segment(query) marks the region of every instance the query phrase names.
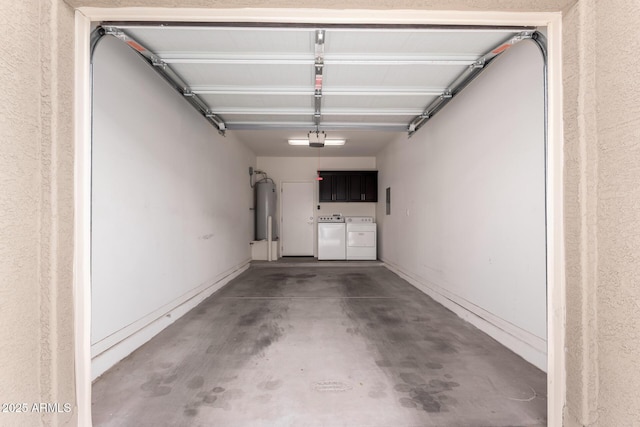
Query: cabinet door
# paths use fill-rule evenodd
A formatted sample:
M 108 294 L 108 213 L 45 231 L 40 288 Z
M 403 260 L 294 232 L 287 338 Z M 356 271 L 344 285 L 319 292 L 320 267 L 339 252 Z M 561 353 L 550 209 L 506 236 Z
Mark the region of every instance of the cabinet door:
M 347 175 L 343 174 L 335 174 L 332 178 L 332 192 L 334 196 L 332 201 L 341 202 L 345 202 L 348 200 L 347 181 Z
M 364 197 L 363 175 L 360 173 L 355 174 L 348 174 L 349 194 L 349 201 L 362 201 Z
M 318 181 L 319 183 L 319 202 L 329 202 L 333 201 L 332 198 L 332 175 L 326 174 L 321 174 L 322 180 Z
M 377 202 L 378 198 L 377 179 L 377 171 L 372 172 L 365 172 L 363 175 L 363 192 L 364 196 L 363 201 L 370 202 Z

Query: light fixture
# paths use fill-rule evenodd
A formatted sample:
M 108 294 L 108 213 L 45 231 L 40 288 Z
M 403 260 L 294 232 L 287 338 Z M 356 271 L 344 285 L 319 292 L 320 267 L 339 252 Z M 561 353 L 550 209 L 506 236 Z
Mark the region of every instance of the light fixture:
M 324 144 L 326 146 L 341 146 L 345 144 L 346 140 L 344 139 L 325 139 Z M 294 146 L 308 146 L 309 144 L 309 140 L 307 139 L 289 139 L 287 144 Z
M 289 145 L 298 146 L 307 146 L 320 148 L 326 145 L 329 146 L 341 146 L 345 144 L 346 140 L 344 139 L 326 139 L 326 132 L 310 131 L 307 139 L 289 139 L 288 142 Z

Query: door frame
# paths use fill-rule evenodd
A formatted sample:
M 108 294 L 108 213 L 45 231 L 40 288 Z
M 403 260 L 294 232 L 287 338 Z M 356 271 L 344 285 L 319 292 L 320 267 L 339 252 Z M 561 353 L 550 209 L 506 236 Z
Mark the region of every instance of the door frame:
M 283 211 L 282 207 L 284 184 L 307 183 L 315 184 L 315 181 L 307 180 L 302 181 L 300 180 L 290 180 L 288 181 L 281 181 L 280 186 L 281 192 L 278 206 L 279 210 L 280 234 L 280 255 L 284 256 L 283 246 L 284 244 L 284 239 L 282 239 L 283 230 L 284 226 L 283 219 Z M 310 256 L 315 256 L 316 239 L 317 238 L 315 230 L 312 230 L 312 255 Z M 314 189 L 313 195 L 312 212 L 314 212 L 314 228 L 315 226 L 315 212 L 313 211 L 313 207 L 317 199 L 317 193 Z
M 566 303 L 565 298 L 564 212 L 563 166 L 562 41 L 562 16 L 560 12 L 494 12 L 472 11 L 293 9 L 264 8 L 204 9 L 145 7 L 123 7 L 113 8 L 81 7 L 76 9 L 75 34 L 74 136 L 75 140 L 74 213 L 74 302 L 76 398 L 79 425 L 91 426 L 91 362 L 90 339 L 91 303 L 90 251 L 91 231 L 90 223 L 91 201 L 91 116 L 90 35 L 92 21 L 143 21 L 260 22 L 380 24 L 505 25 L 546 27 L 548 47 L 548 111 L 547 192 L 546 196 L 547 214 L 547 338 L 548 342 L 547 413 L 549 425 L 562 425 L 562 417 L 566 399 L 566 369 L 564 352 Z

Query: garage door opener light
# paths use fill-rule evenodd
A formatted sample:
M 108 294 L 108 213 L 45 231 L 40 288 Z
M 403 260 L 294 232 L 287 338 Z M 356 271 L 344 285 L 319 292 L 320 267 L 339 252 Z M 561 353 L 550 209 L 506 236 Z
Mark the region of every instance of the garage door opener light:
M 310 131 L 307 139 L 289 139 L 288 142 L 289 145 L 303 146 L 307 146 L 319 148 L 326 146 L 341 146 L 345 144 L 346 140 L 344 139 L 326 139 L 326 134 L 323 130 L 322 132 L 316 131 Z

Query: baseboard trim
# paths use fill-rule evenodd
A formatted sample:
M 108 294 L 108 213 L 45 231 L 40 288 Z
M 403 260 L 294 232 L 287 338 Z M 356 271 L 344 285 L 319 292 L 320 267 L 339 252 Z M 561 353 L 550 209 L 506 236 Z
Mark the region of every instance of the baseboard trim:
M 386 268 L 390 270 L 456 314 L 493 338 L 514 352 L 527 361 L 547 373 L 547 342 L 525 330 L 469 302 L 437 285 L 406 271 L 401 267 L 387 260 L 382 259 Z
M 94 381 L 105 372 L 196 306 L 205 299 L 228 283 L 249 268 L 251 260 L 247 259 L 241 263 L 221 273 L 208 282 L 200 285 L 187 293 L 122 329 L 97 342 L 91 346 L 92 359 L 91 363 L 92 381 Z

